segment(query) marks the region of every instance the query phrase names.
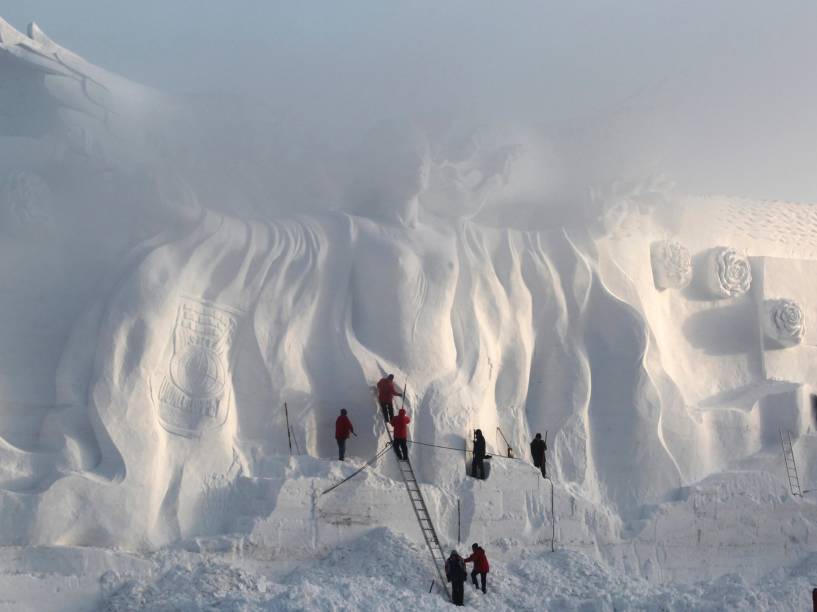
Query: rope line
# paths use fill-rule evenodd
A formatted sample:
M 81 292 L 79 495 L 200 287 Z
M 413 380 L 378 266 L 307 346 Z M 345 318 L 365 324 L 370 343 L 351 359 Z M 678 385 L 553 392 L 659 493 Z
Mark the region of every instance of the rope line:
M 383 455 L 391 448 L 392 444 L 388 443 L 383 450 L 382 450 L 360 468 L 350 475 L 329 488 L 325 490 L 321 493 L 321 496 L 332 491 L 341 485 L 348 481 L 378 460 Z
M 407 440 L 407 443 L 449 450 L 473 454 L 472 450 L 444 446 L 421 442 L 414 440 Z M 507 457 L 500 454 L 493 454 L 488 457 L 507 460 L 520 461 L 527 464 L 527 461 L 516 457 Z
M 451 447 L 438 445 L 427 443 L 420 442 L 415 440 L 407 440 L 407 443 L 443 449 L 450 450 L 458 452 L 462 452 L 464 451 L 469 453 L 473 452 L 466 449 L 462 449 Z
M 350 475 L 329 488 L 323 491 L 321 495 L 327 494 L 354 477 L 366 468 L 373 464 L 393 446 L 390 441 L 380 452 L 368 461 L 360 468 Z M 458 452 L 474 453 L 467 449 L 463 449 L 427 443 L 421 442 L 414 440 L 407 440 L 407 444 L 412 444 Z M 490 458 L 496 458 L 515 461 L 523 461 L 522 459 L 505 457 L 501 455 L 491 455 Z

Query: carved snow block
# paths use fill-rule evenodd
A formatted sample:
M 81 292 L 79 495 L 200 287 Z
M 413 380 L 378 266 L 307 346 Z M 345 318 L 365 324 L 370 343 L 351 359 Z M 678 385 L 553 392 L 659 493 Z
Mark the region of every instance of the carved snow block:
M 231 364 L 233 343 L 238 322 L 238 313 L 234 310 L 191 298 L 183 298 L 178 308 L 172 338 L 164 360 L 165 364 L 152 381 L 152 398 L 158 413 L 159 424 L 170 433 L 190 437 L 197 437 L 207 431 L 220 427 L 227 419 L 232 393 L 232 371 Z
M 764 377 L 769 380 L 812 385 L 817 379 L 817 332 L 811 322 L 817 321 L 817 261 L 765 257 L 752 260 L 757 274 L 754 292 L 756 296 Z
M 692 259 L 689 251 L 684 245 L 675 241 L 666 240 L 655 242 L 651 246 L 651 261 L 654 283 L 657 289 L 661 290 L 670 289 L 682 289 L 689 285 L 692 277 Z
M 798 303 L 790 299 L 772 299 L 764 301 L 763 315 L 765 315 L 762 320 L 764 334 L 767 341 L 778 344 L 782 347 L 792 347 L 801 343 L 806 330 L 804 311 Z
M 752 280 L 751 268 L 747 257 L 739 253 L 733 247 L 717 247 L 710 252 L 707 262 L 706 278 L 709 291 L 716 298 L 725 298 L 741 296 L 747 292 L 751 286 Z

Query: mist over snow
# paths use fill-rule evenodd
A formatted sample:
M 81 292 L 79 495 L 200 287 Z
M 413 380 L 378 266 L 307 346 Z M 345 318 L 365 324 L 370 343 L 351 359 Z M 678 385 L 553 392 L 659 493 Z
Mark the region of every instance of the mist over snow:
M 817 53 L 817 6 L 810 2 L 455 2 L 393 4 L 140 2 L 129 5 L 32 0 L 0 9 L 0 591 L 10 609 L 362 609 L 445 609 L 435 570 L 391 451 L 335 491 L 321 493 L 353 473 L 389 442 L 370 389 L 387 372 L 406 388 L 412 439 L 445 448 L 410 446 L 411 460 L 444 552 L 480 541 L 492 559 L 488 595 L 467 591 L 465 604 L 477 609 L 804 609 L 817 578 L 813 541 L 817 517 L 812 490 L 817 473 L 817 158 L 817 76 L 808 66 Z M 485 482 L 466 475 L 474 428 L 484 430 L 493 459 Z M 347 408 L 357 433 L 340 464 L 332 428 L 340 408 Z M 527 446 L 536 432 L 548 432 L 548 481 L 531 465 Z

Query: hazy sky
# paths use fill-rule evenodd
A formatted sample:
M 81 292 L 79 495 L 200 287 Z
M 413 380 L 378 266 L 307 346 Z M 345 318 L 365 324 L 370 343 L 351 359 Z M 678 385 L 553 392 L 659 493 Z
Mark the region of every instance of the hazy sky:
M 583 130 L 602 122 L 596 149 L 608 151 L 610 160 L 629 155 L 647 171 L 665 171 L 691 190 L 724 192 L 749 196 L 817 201 L 817 25 L 817 2 L 807 0 L 770 2 L 766 0 L 696 1 L 499 2 L 452 0 L 441 2 L 280 2 L 249 0 L 238 2 L 167 1 L 113 2 L 83 0 L 11 0 L 0 7 L 0 14 L 21 30 L 32 18 L 57 41 L 98 64 L 158 88 L 185 94 L 226 93 L 269 101 L 281 112 L 296 113 L 300 121 L 328 129 L 356 129 L 382 117 L 443 112 L 481 122 L 511 122 L 539 129 L 566 124 Z

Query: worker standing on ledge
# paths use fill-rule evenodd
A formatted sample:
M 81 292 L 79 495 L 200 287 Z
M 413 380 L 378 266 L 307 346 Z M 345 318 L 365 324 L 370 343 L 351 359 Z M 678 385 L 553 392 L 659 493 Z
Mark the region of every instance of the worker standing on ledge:
M 530 447 L 534 466 L 540 469 L 543 477 L 547 478 L 546 463 L 546 456 L 547 446 L 540 433 L 537 433 L 534 440 L 531 442 Z
M 335 437 L 338 445 L 339 461 L 344 461 L 346 440 L 349 438 L 350 434 L 356 435 L 352 424 L 347 415 L 347 410 L 341 408 L 340 415 L 336 420 L 336 432 Z
M 486 443 L 481 430 L 477 429 L 475 432 L 475 436 L 473 450 L 473 454 L 471 476 L 480 479 L 485 479 L 484 460 L 486 457 Z M 479 471 L 479 476 L 477 476 L 477 471 Z
M 403 392 L 396 388 L 393 374 L 389 374 L 386 377 L 381 379 L 377 384 L 378 402 L 383 412 L 384 420 L 389 423 L 394 418 L 393 397 L 403 397 Z

